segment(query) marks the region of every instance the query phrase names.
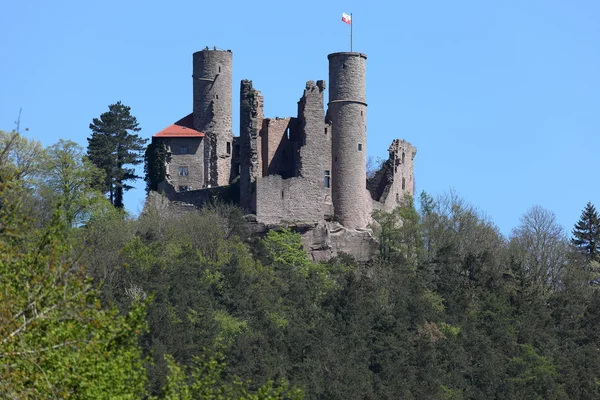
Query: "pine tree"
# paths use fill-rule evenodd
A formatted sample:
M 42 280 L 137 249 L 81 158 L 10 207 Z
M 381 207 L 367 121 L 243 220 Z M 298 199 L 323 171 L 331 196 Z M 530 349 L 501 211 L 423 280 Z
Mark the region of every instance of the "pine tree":
M 90 125 L 93 134 L 88 140 L 88 156 L 92 163 L 105 172 L 105 179 L 97 188 L 108 194 L 111 202 L 116 208 L 123 208 L 123 193 L 134 187 L 126 183 L 141 178 L 136 175 L 133 166 L 138 165 L 143 162 L 143 152 L 146 141 L 133 132 L 140 132 L 137 119 L 130 114 L 130 107 L 123 105 L 120 101 L 115 104 L 109 105 L 109 111 L 102 114 L 99 119 L 95 117 Z
M 598 261 L 600 257 L 599 253 L 600 237 L 600 217 L 591 202 L 588 202 L 573 230 L 573 235 L 571 242 L 577 250 L 583 254 L 589 261 Z

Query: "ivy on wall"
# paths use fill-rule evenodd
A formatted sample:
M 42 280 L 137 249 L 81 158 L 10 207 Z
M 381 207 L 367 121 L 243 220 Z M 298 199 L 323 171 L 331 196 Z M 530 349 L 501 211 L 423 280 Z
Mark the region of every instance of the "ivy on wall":
M 162 142 L 152 142 L 148 147 L 145 153 L 144 160 L 144 167 L 146 187 L 146 193 L 153 191 L 158 191 L 158 184 L 164 180 L 166 175 L 166 148 Z

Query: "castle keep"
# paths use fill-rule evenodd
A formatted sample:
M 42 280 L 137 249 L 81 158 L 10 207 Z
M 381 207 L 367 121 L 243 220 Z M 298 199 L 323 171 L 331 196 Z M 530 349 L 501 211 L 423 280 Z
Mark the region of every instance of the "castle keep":
M 414 188 L 413 161 L 417 149 L 405 140 L 394 140 L 389 148 L 389 158 L 374 175 L 367 179 L 366 162 L 367 140 L 366 55 L 354 51 L 329 54 L 329 98 L 326 105 L 324 100 L 325 80 L 308 81 L 298 104 L 297 117 L 265 118 L 263 110 L 264 98 L 248 79 L 240 84 L 240 118 L 239 137 L 234 137 L 232 127 L 232 52 L 207 48 L 193 54 L 193 112 L 152 137 L 153 144 L 164 145 L 166 170 L 165 179 L 158 186 L 159 192 L 164 192 L 169 200 L 201 206 L 218 190 L 239 191 L 239 205 L 249 214 L 254 214 L 256 222 L 266 225 L 301 225 L 307 227 L 304 235 L 305 243 L 314 258 L 327 258 L 341 251 L 360 254 L 364 240 L 373 210 L 380 209 L 390 211 L 401 202 L 405 194 L 413 195 Z M 368 255 L 354 254 L 360 259 Z M 335 234 L 343 232 L 336 240 Z

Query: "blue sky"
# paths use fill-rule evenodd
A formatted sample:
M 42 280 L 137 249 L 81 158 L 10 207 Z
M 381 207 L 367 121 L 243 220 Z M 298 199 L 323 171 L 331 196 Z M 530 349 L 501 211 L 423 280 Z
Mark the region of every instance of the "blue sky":
M 556 213 L 559 221 L 569 232 L 588 200 L 600 207 L 600 188 L 597 181 L 600 143 L 600 2 L 591 0 L 411 1 L 193 1 L 144 2 L 140 1 L 4 1 L 0 5 L 4 35 L 0 41 L 0 130 L 11 130 L 22 106 L 21 126 L 29 128 L 28 135 L 49 145 L 64 137 L 86 146 L 90 122 L 118 100 L 131 107 L 146 138 L 192 111 L 192 53 L 208 45 L 234 51 L 234 133 L 238 135 L 239 80 L 250 78 L 265 97 L 265 116 L 294 116 L 306 80 L 328 79 L 327 53 L 349 50 L 349 27 L 340 21 L 342 12 L 354 14 L 354 50 L 367 53 L 368 154 L 375 158 L 384 157 L 393 138 L 404 138 L 418 147 L 415 169 L 417 189 L 436 195 L 451 189 L 487 214 L 506 235 L 518 224 L 520 216 L 531 206 L 538 204 Z M 144 195 L 142 182 L 126 195 L 126 207 L 134 213 L 140 211 Z

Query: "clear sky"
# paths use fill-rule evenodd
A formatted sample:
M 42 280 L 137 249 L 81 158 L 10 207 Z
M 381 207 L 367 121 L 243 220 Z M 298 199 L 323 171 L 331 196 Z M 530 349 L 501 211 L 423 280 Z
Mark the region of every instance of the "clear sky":
M 265 97 L 265 116 L 295 116 L 306 80 L 328 79 L 327 53 L 349 50 L 349 26 L 340 21 L 342 12 L 354 14 L 354 50 L 367 53 L 368 154 L 374 158 L 387 157 L 387 149 L 393 138 L 404 138 L 418 147 L 415 168 L 417 190 L 436 195 L 451 189 L 487 214 L 506 235 L 518 224 L 520 215 L 536 203 L 554 212 L 569 232 L 588 200 L 600 208 L 600 187 L 598 183 L 600 136 L 600 2 L 596 0 L 408 1 L 199 1 L 81 1 L 1 0 L 2 36 L 0 40 L 0 130 L 11 130 L 22 107 L 21 126 L 29 128 L 28 135 L 49 145 L 64 137 L 86 146 L 90 122 L 118 100 L 131 107 L 142 129 L 141 134 L 145 139 L 192 111 L 192 53 L 208 45 L 234 51 L 234 134 L 238 134 L 239 80 L 250 78 Z M 126 194 L 126 208 L 137 214 L 144 200 L 143 181 Z

